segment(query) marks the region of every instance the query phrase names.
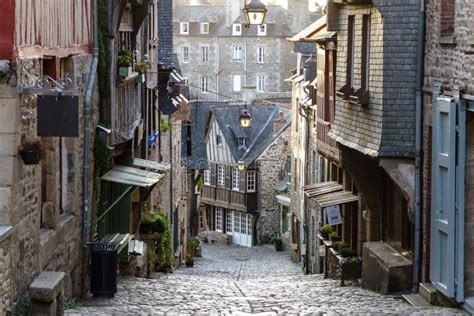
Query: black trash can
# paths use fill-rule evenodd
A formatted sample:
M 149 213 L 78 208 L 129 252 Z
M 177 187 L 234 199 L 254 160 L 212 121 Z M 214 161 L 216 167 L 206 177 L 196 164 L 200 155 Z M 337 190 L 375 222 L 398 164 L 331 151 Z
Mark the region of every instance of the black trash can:
M 91 287 L 91 292 L 94 297 L 102 297 L 113 298 L 117 290 L 117 265 L 118 261 L 117 246 L 115 243 L 96 243 L 92 246 L 91 253 L 91 273 L 90 277 Z
M 283 244 L 281 239 L 276 239 L 275 242 L 275 249 L 278 253 L 279 252 L 283 251 Z

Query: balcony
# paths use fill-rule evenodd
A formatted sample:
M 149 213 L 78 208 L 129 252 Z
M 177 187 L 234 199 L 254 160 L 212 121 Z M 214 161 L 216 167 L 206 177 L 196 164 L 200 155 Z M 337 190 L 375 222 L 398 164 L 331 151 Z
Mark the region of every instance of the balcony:
M 331 128 L 331 123 L 318 118 L 316 126 L 317 128 L 317 140 L 318 150 L 324 155 L 335 160 L 338 160 L 338 151 L 336 141 L 329 137 L 328 134 Z
M 218 207 L 235 210 L 243 212 L 254 212 L 258 209 L 257 200 L 257 193 L 246 193 L 235 191 L 229 189 L 218 187 L 204 186 L 202 192 L 201 199 L 202 203 Z

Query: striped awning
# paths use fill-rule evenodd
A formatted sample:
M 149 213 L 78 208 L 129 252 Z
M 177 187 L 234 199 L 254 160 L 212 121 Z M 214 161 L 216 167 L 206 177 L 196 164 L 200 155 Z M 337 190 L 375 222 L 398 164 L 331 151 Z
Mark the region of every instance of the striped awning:
M 337 205 L 349 203 L 353 202 L 358 201 L 358 196 L 349 191 L 344 190 L 342 185 L 336 182 L 330 181 L 326 182 L 318 183 L 306 186 L 303 188 L 306 196 L 312 199 L 322 208 Z

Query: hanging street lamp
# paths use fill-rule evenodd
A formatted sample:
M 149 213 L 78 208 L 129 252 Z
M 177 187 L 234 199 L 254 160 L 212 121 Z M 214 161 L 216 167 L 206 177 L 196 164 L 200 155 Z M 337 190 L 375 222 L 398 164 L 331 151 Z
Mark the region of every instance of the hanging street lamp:
M 250 0 L 250 3 L 245 4 L 243 11 L 244 15 L 245 24 L 248 26 L 253 25 L 262 25 L 264 22 L 267 12 L 267 10 L 264 4 L 258 0 Z
M 241 127 L 246 127 L 246 128 L 251 126 L 251 117 L 249 112 L 246 107 L 245 109 L 240 110 L 240 114 L 239 119 Z
M 238 161 L 238 170 L 240 171 L 244 171 L 245 169 L 245 164 L 243 160 L 242 159 Z

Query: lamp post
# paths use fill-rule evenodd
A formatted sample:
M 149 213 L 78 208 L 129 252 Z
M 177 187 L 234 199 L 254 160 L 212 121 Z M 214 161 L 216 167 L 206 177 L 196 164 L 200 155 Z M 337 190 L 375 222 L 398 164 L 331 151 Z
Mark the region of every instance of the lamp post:
M 245 24 L 248 26 L 253 25 L 262 25 L 264 22 L 266 16 L 267 10 L 264 4 L 259 1 L 261 0 L 250 0 L 250 3 L 245 4 L 243 11 L 244 15 Z

